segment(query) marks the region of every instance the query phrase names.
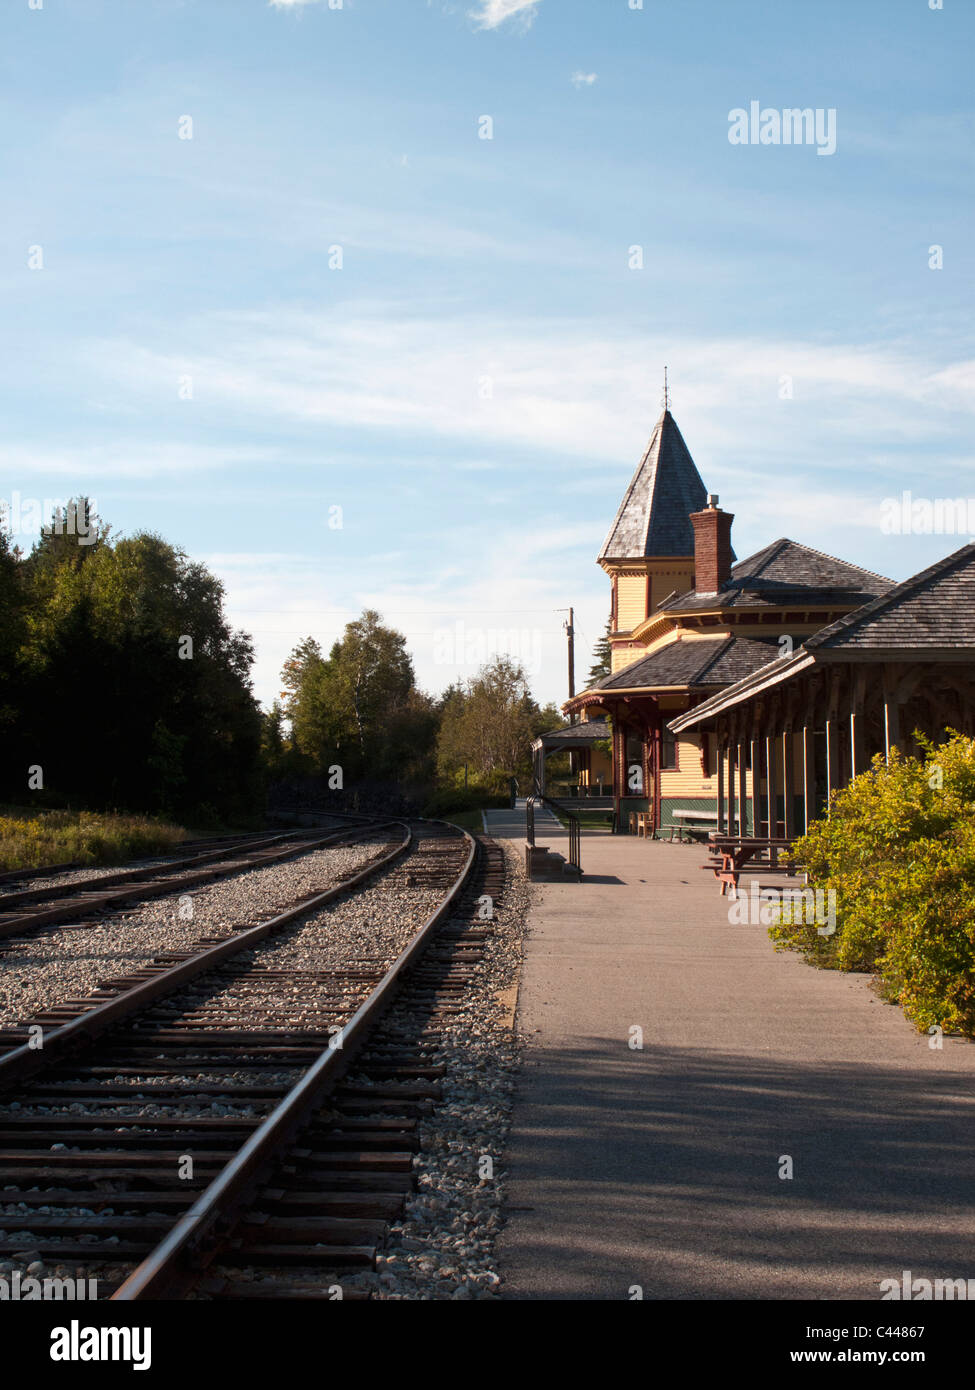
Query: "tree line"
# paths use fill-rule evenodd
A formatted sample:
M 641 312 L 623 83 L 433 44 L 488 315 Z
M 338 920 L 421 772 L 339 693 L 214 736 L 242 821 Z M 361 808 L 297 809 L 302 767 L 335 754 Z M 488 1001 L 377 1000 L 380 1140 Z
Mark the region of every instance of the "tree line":
M 12 804 L 144 811 L 202 824 L 253 816 L 261 798 L 261 714 L 249 682 L 254 653 L 250 639 L 227 623 L 222 585 L 206 568 L 151 532 L 114 539 L 83 498 L 53 518 L 27 555 L 0 530 L 0 798 Z
M 432 696 L 419 689 L 403 635 L 384 625 L 378 612 L 366 609 L 326 654 L 311 636 L 295 647 L 283 669 L 281 698 L 272 707 L 265 725 L 265 761 L 275 781 L 311 777 L 330 790 L 369 789 L 374 801 L 394 787 L 416 806 L 442 813 L 506 796 L 512 776 L 526 787 L 531 775 L 531 740 L 540 733 L 564 723 L 554 706 L 540 707 L 531 694 L 523 668 L 505 656 L 498 657 L 469 680 L 453 683 L 441 696 Z
M 370 609 L 349 625 L 327 653 L 311 635 L 292 651 L 282 673 L 280 698 L 264 713 L 253 694 L 253 641 L 227 621 L 223 585 L 207 568 L 151 531 L 116 537 L 82 498 L 54 517 L 27 554 L 0 527 L 0 800 L 9 804 L 145 812 L 196 825 L 246 823 L 262 816 L 268 788 L 302 779 L 368 805 L 387 797 L 418 811 L 436 802 L 441 812 L 505 793 L 512 775 L 526 787 L 531 774 L 531 739 L 563 722 L 554 706 L 539 707 L 520 666 L 503 656 L 436 697 L 419 689 L 405 639 Z

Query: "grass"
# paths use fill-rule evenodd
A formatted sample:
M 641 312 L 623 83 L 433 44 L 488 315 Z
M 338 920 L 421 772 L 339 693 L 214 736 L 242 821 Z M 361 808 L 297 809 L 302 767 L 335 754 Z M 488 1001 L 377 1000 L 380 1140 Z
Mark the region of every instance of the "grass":
M 67 862 L 77 862 L 84 865 L 116 864 L 132 858 L 167 852 L 188 836 L 185 829 L 146 817 L 58 810 L 33 812 L 13 807 L 0 807 L 0 871 L 40 868 Z
M 449 822 L 472 833 L 483 833 L 483 823 L 480 810 L 474 811 L 469 810 L 449 813 L 445 813 L 443 818 Z
M 609 829 L 612 824 L 612 811 L 604 811 L 582 810 L 576 811 L 572 808 L 579 823 L 581 829 Z M 563 813 L 562 808 L 557 808 L 555 812 L 563 827 L 567 828 L 569 823 L 568 816 Z

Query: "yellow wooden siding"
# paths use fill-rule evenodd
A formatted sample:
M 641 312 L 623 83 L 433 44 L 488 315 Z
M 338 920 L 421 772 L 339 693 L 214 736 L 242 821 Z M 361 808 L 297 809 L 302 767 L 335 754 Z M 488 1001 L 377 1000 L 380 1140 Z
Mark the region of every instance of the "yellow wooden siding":
M 646 649 L 639 647 L 634 648 L 614 647 L 612 653 L 612 670 L 613 674 L 641 659 L 647 655 Z
M 661 794 L 665 797 L 698 797 L 716 795 L 716 779 L 708 779 L 702 774 L 700 744 L 697 740 L 682 738 L 678 741 L 678 769 L 669 771 L 665 770 L 661 772 Z
M 661 568 L 654 566 L 651 571 L 652 579 L 651 599 L 648 612 L 652 615 L 658 605 L 672 592 L 684 593 L 692 587 L 693 564 L 678 567 L 668 566 Z
M 644 575 L 623 575 L 617 581 L 618 593 L 617 631 L 629 632 L 646 619 L 646 579 Z
M 666 797 L 717 797 L 717 773 L 708 778 L 701 773 L 700 743 L 682 739 L 679 743 L 679 768 L 675 771 L 662 771 L 661 776 L 661 796 Z M 751 795 L 752 775 L 748 770 L 746 776 L 747 795 Z M 725 780 L 727 785 L 728 766 L 725 759 Z M 714 769 L 714 755 L 712 746 L 711 765 Z M 737 796 L 737 773 L 734 792 Z

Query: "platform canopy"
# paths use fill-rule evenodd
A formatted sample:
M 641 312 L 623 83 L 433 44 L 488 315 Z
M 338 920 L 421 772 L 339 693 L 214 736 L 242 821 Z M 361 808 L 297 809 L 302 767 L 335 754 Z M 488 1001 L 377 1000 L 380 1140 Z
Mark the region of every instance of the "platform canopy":
M 591 749 L 595 742 L 612 738 L 612 728 L 606 720 L 594 720 L 587 723 L 580 723 L 551 731 L 535 739 L 532 744 L 533 752 L 537 753 L 544 752 L 545 756 L 564 751 L 577 751 Z
M 801 829 L 827 810 L 833 793 L 869 768 L 873 756 L 920 752 L 918 735 L 937 741 L 950 729 L 975 737 L 975 544 L 970 544 L 811 635 L 790 655 L 778 658 L 668 722 L 675 736 L 690 729 L 715 735 L 719 830 L 732 828 L 736 807 L 739 829 L 745 832 L 745 768 L 752 768 L 752 825 L 761 824 L 763 799 L 765 824 L 776 825 L 783 807 L 782 833 L 791 839 L 795 814 L 793 778 L 797 766 L 801 780 Z M 760 774 L 765 780 L 764 799 L 759 795 Z
M 582 722 L 545 733 L 532 742 L 535 789 L 544 795 L 546 789 L 546 760 L 549 755 L 565 752 L 587 754 L 599 740 L 612 740 L 612 727 L 606 720 L 593 720 L 589 722 Z

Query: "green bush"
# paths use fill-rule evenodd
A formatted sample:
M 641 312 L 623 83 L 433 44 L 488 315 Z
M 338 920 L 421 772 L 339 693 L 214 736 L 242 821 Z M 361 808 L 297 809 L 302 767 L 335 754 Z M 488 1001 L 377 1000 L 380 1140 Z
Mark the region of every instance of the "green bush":
M 423 809 L 422 816 L 433 819 L 447 817 L 454 813 L 509 807 L 510 800 L 508 796 L 480 787 L 450 787 L 442 789 L 435 794 Z
M 783 909 L 769 932 L 778 949 L 798 949 L 813 963 L 835 969 L 876 972 L 883 997 L 900 1004 L 920 1031 L 939 1024 L 945 1030 L 975 1035 L 975 741 L 949 730 L 949 741 L 937 747 L 915 733 L 925 752 L 923 760 L 892 753 L 889 765 L 878 755 L 869 770 L 832 798 L 829 818 L 814 823 L 796 846 L 796 858 L 808 872 L 811 886 L 836 892 L 836 933 L 820 936 L 816 924 L 799 920 L 803 914 Z

